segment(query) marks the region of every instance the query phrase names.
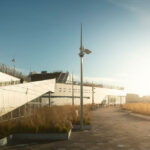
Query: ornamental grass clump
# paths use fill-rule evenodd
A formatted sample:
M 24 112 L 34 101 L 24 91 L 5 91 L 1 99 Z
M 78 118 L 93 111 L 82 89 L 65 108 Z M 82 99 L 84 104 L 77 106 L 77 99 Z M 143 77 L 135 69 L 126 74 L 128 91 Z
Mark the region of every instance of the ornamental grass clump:
M 72 127 L 71 121 L 67 119 L 67 113 L 65 110 L 65 109 L 57 107 L 50 107 L 52 108 L 46 107 L 44 107 L 37 110 L 33 111 L 31 115 L 27 114 L 26 115 L 24 118 L 18 121 L 17 120 L 16 127 L 16 132 L 23 133 L 28 133 L 26 132 L 33 133 L 58 133 L 69 132 L 69 131 Z
M 124 108 L 122 109 L 129 110 L 134 113 L 137 113 L 145 115 L 150 115 L 150 103 L 128 103 L 130 104 L 125 104 L 121 107 Z
M 97 104 L 86 104 L 85 106 L 84 104 L 84 109 L 85 107 L 88 111 L 92 111 L 97 109 L 98 107 L 99 109 L 99 105 Z
M 15 120 L 11 120 L 2 122 L 0 122 L 0 138 L 7 136 L 11 134 L 18 133 L 68 133 L 71 128 L 72 128 L 72 124 L 80 124 L 80 106 L 77 106 L 65 105 L 63 106 L 53 106 L 49 108 L 50 107 L 42 107 L 38 109 L 27 112 L 26 113 L 23 118 L 19 118 Z M 91 124 L 91 121 L 90 106 L 84 106 L 84 124 L 88 124 L 87 125 Z
M 86 125 L 90 125 L 91 123 L 91 115 L 90 111 L 89 106 L 87 108 L 87 105 L 84 105 L 83 110 L 83 123 Z M 74 106 L 73 111 L 74 109 L 73 114 L 75 114 L 71 116 L 73 116 L 72 119 L 72 124 L 74 124 L 79 125 L 80 123 L 80 106 Z
M 11 122 L 13 121 L 4 121 L 6 122 L 1 122 L 0 125 L 0 139 L 4 137 L 9 136 L 11 133 L 12 135 L 13 128 L 14 130 L 14 126 L 15 124 Z

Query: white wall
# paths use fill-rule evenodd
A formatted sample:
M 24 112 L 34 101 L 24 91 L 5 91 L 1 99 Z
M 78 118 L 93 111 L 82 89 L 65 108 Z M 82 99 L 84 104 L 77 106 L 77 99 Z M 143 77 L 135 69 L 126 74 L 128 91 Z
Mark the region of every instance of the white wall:
M 126 93 L 125 94 L 124 90 L 111 89 L 103 88 L 96 88 L 98 87 L 94 88 L 94 103 L 98 104 L 102 103 L 103 100 L 106 100 L 107 105 L 108 104 L 108 100 L 110 104 L 110 99 L 114 98 L 116 99 L 115 102 L 116 104 L 125 103 L 125 99 Z M 71 84 L 57 83 L 56 84 L 56 88 L 55 93 L 52 94 L 51 101 L 53 105 L 57 105 L 72 104 L 72 86 Z M 83 94 L 83 100 L 84 104 L 91 104 L 92 102 L 92 87 L 86 86 L 84 86 L 83 89 L 84 93 Z M 78 85 L 74 85 L 74 97 L 76 97 L 78 98 L 74 98 L 74 103 L 77 105 L 81 104 L 80 103 L 80 86 Z M 121 102 L 120 100 L 121 98 Z
M 96 103 L 100 103 L 104 100 L 106 100 L 107 104 L 108 103 L 108 99 L 111 97 L 109 96 L 113 97 L 113 96 L 117 99 L 116 104 L 120 104 L 120 100 L 119 97 L 125 97 L 126 95 L 125 91 L 123 90 L 112 89 L 104 88 L 95 88 L 94 101 Z M 123 103 L 124 102 L 125 103 L 124 99 L 122 102 Z M 118 97 L 115 97 L 116 96 Z
M 53 92 L 55 91 L 55 79 L 50 79 L 52 80 L 46 80 L 34 82 L 27 83 L 14 85 L 2 87 L 0 87 L 0 116 L 25 104 L 46 93 L 50 91 Z
M 7 82 L 16 81 L 20 81 L 20 79 L 9 75 L 4 73 L 0 72 L 0 82 Z
M 55 93 L 53 93 L 51 94 L 52 98 L 51 96 L 51 101 L 52 105 L 59 105 L 72 104 L 72 100 L 71 95 L 72 97 L 72 86 L 71 84 L 57 83 L 56 84 L 56 88 Z M 91 99 L 92 94 L 91 91 L 92 88 L 90 87 L 84 87 L 84 96 L 83 101 L 84 99 L 84 104 L 87 104 L 92 102 Z M 74 85 L 74 104 L 79 105 L 80 103 L 80 86 L 78 85 Z

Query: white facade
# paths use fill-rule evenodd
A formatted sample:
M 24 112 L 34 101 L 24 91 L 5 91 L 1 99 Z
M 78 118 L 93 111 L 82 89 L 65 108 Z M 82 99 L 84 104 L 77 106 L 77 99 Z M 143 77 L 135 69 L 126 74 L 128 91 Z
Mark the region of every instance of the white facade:
M 20 79 L 7 74 L 0 72 L 0 86 L 5 86 L 10 85 L 19 84 L 20 83 Z
M 46 80 L 34 82 L 32 82 L 21 84 L 14 85 L 8 86 L 0 87 L 0 116 L 1 116 L 23 105 L 35 99 L 48 92 L 54 92 L 55 90 L 55 79 L 50 79 L 52 80 Z
M 49 101 L 51 105 L 64 105 L 68 104 L 72 105 L 72 101 L 74 96 L 74 104 L 76 105 L 80 105 L 80 85 L 74 85 L 72 91 L 72 84 L 62 83 L 56 83 L 55 85 L 55 79 L 51 79 L 49 80 L 45 80 L 14 85 L 0 87 L 0 116 L 1 116 L 24 105 L 25 104 L 30 102 L 32 104 L 31 100 L 32 101 L 40 97 L 42 105 L 46 105 L 49 104 Z M 83 89 L 83 103 L 86 104 L 92 104 L 92 100 L 95 104 L 117 104 L 123 104 L 127 101 L 125 99 L 126 93 L 122 90 L 113 89 L 103 88 L 94 87 L 92 91 L 92 87 L 88 86 L 84 86 Z M 51 93 L 51 97 L 50 100 L 46 93 L 53 92 L 55 93 Z M 11 79 L 16 79 L 11 77 L 12 78 L 6 78 L 7 80 Z M 38 101 L 37 104 L 39 105 Z M 45 95 L 47 96 L 42 96 Z M 32 102 L 35 103 L 37 102 Z
M 0 72 L 0 82 L 10 82 L 15 81 L 19 81 L 21 80 L 17 78 L 4 73 Z
M 92 104 L 92 93 L 94 98 L 93 99 L 94 103 L 99 104 L 103 103 L 108 104 L 123 104 L 126 102 L 125 99 L 126 93 L 122 90 L 113 89 L 103 88 L 94 87 L 94 89 L 92 92 L 92 87 L 88 86 L 84 86 L 83 89 L 83 100 L 84 104 Z M 79 105 L 80 103 L 80 87 L 79 85 L 75 85 L 73 86 L 74 92 L 74 94 L 72 94 L 72 84 L 58 83 L 56 83 L 55 93 L 52 93 L 51 96 L 51 104 L 54 105 L 59 105 L 72 104 L 72 95 L 74 95 L 74 103 L 75 105 Z

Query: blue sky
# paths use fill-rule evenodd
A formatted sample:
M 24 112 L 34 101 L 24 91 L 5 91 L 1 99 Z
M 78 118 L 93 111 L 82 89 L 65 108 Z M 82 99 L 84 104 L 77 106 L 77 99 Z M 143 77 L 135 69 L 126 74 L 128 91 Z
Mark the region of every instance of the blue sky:
M 29 73 L 30 70 L 39 72 L 46 69 L 49 72 L 59 70 L 73 72 L 78 79 L 79 75 L 80 67 L 78 52 L 79 54 L 80 40 L 80 24 L 83 24 L 83 46 L 92 50 L 92 54 L 84 57 L 84 72 L 85 80 L 117 85 L 124 85 L 127 89 L 127 91 L 140 93 L 141 94 L 150 94 L 149 85 L 149 77 L 150 73 L 149 69 L 150 59 L 149 61 L 150 51 L 150 0 L 70 0 L 0 0 L 0 62 L 10 66 L 12 66 L 11 58 L 16 58 L 16 67 L 26 73 Z

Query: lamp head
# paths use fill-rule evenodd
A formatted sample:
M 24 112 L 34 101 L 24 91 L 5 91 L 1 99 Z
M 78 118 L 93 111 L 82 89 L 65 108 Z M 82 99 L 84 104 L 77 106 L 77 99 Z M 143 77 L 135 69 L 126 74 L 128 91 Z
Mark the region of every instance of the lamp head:
M 84 53 L 89 54 L 93 52 L 87 49 L 84 49 Z

